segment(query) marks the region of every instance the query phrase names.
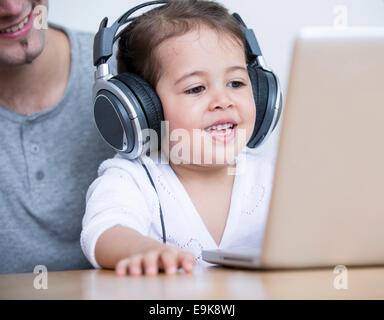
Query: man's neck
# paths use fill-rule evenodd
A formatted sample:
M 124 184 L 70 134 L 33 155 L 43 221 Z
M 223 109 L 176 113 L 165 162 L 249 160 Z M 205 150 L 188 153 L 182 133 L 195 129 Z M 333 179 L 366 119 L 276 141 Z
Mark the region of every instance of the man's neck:
M 52 107 L 60 101 L 65 91 L 69 76 L 70 70 L 70 45 L 69 40 L 63 32 L 51 28 L 47 30 L 44 50 L 32 63 L 19 66 L 2 67 L 0 71 L 0 103 L 11 110 L 26 115 L 42 111 Z

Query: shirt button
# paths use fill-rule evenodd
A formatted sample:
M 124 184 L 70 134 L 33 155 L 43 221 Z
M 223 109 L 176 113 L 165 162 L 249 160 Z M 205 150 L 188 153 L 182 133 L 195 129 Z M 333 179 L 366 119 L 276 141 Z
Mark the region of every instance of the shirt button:
M 39 153 L 40 149 L 40 147 L 36 144 L 32 144 L 30 149 L 33 154 L 35 154 Z
M 37 180 L 41 180 L 43 179 L 45 175 L 43 171 L 39 170 L 41 171 L 37 171 L 36 174 L 36 178 Z

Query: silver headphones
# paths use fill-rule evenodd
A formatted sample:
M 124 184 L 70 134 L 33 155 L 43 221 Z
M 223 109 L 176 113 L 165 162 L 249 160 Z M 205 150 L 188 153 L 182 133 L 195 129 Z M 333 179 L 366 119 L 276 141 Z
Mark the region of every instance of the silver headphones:
M 107 27 L 108 18 L 103 19 L 94 40 L 94 64 L 96 68 L 93 92 L 94 110 L 95 121 L 100 134 L 111 147 L 129 159 L 137 158 L 148 150 L 150 143 L 148 136 L 144 135 L 143 130 L 152 129 L 156 132 L 160 142 L 161 132 L 161 123 L 164 119 L 161 102 L 153 88 L 143 79 L 132 73 L 124 73 L 116 75 L 110 74 L 108 60 L 113 55 L 113 45 L 120 37 L 122 32 L 116 35 L 118 29 L 122 26 L 136 18 L 128 18 L 136 11 L 147 6 L 159 4 L 167 5 L 168 1 L 150 1 L 134 7 L 121 16 L 111 27 Z M 256 119 L 253 133 L 247 144 L 248 148 L 256 148 L 264 143 L 275 129 L 281 115 L 282 97 L 279 82 L 277 77 L 265 64 L 261 51 L 254 33 L 251 29 L 248 29 L 238 14 L 234 13 L 233 16 L 239 24 L 245 36 L 248 67 L 256 108 Z

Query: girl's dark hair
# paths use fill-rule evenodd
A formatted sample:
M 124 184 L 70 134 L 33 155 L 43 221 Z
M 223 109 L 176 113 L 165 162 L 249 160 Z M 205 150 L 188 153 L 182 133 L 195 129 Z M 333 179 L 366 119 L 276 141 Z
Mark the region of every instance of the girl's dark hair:
M 217 2 L 205 0 L 172 0 L 167 4 L 153 9 L 143 14 L 129 24 L 123 32 L 119 41 L 119 46 L 117 56 L 117 68 L 118 73 L 129 72 L 135 73 L 148 82 L 154 89 L 161 75 L 160 65 L 156 53 L 156 48 L 164 41 L 172 37 L 184 35 L 188 32 L 197 28 L 202 24 L 207 26 L 215 30 L 220 33 L 224 32 L 230 35 L 244 47 L 244 37 L 238 22 L 229 14 L 227 9 Z

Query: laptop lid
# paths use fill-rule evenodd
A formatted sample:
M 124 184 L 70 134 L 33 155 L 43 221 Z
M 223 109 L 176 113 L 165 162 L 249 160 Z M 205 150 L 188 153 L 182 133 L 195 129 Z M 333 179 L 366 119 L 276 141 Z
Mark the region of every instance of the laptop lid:
M 269 268 L 280 268 L 345 265 L 365 265 L 384 264 L 384 87 L 384 28 L 310 28 L 302 31 L 296 41 L 292 57 L 289 83 L 283 116 L 273 190 L 261 257 L 261 266 Z

